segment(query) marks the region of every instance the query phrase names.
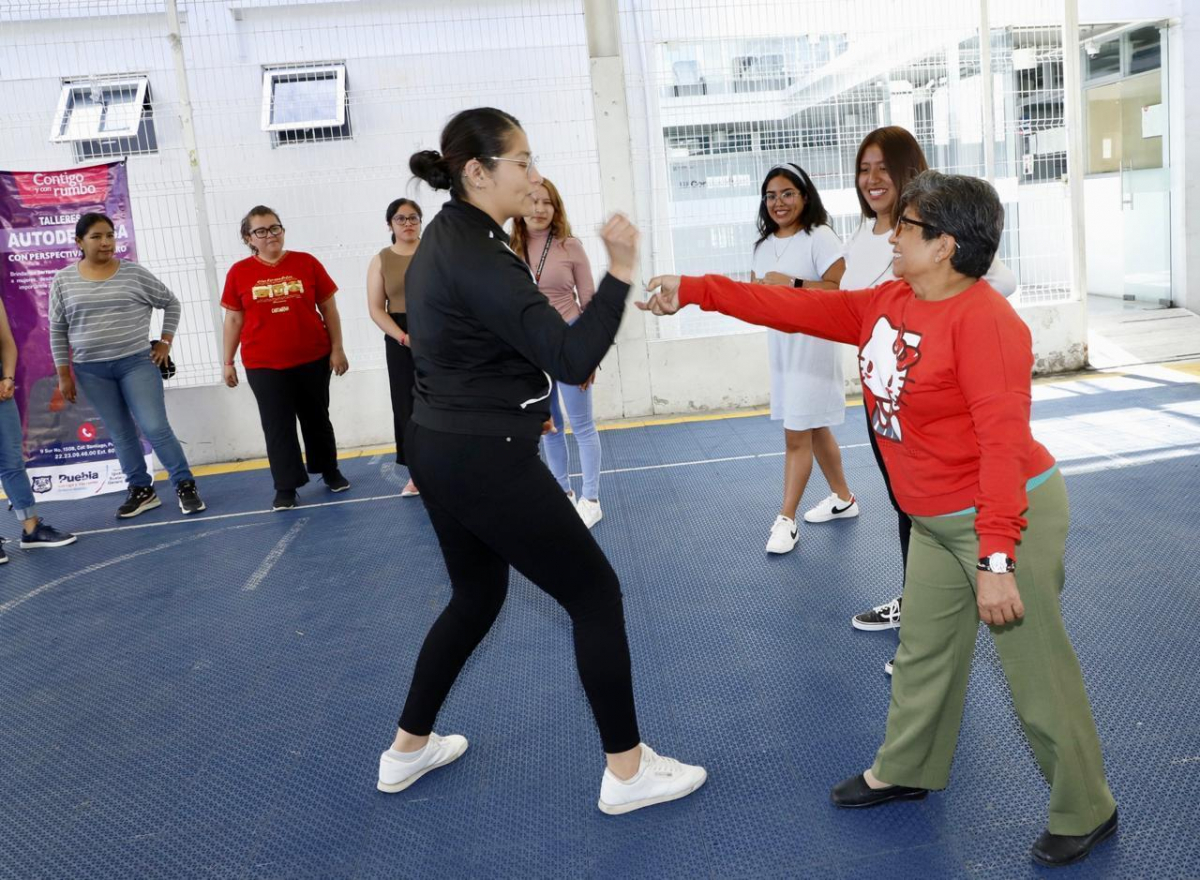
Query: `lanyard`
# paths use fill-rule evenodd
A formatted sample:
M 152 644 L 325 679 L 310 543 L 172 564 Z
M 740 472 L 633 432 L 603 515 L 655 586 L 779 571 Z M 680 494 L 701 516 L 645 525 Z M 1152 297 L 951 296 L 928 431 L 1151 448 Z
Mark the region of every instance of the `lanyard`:
M 553 239 L 553 235 L 549 234 L 539 261 L 538 266 L 534 274 L 535 279 L 535 283 L 539 283 L 543 270 Z

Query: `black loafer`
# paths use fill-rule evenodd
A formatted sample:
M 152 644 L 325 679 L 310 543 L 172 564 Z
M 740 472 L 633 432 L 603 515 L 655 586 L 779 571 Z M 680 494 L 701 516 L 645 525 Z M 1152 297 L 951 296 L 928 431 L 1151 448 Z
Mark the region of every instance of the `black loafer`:
M 860 774 L 842 782 L 831 790 L 831 801 L 836 807 L 849 808 L 869 807 L 895 800 L 918 800 L 926 797 L 929 790 L 892 785 L 882 789 L 873 789 L 869 787 L 863 775 Z
M 1088 834 L 1079 836 L 1057 835 L 1044 831 L 1032 846 L 1031 855 L 1034 861 L 1044 866 L 1053 867 L 1068 865 L 1086 858 L 1095 846 L 1114 834 L 1118 827 L 1118 813 L 1116 809 L 1110 818 Z

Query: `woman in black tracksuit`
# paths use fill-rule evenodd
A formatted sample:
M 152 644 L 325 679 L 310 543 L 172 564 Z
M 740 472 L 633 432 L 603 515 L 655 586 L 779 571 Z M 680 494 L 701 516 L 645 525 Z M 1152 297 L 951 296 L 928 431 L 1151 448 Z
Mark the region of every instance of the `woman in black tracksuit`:
M 491 627 L 505 599 L 510 565 L 554 598 L 571 616 L 578 671 L 593 711 L 607 759 L 598 806 L 607 813 L 620 813 L 687 795 L 704 783 L 705 771 L 656 754 L 639 740 L 620 585 L 606 558 L 539 457 L 538 440 L 549 419 L 551 379 L 580 385 L 593 373 L 615 337 L 636 263 L 636 229 L 623 217 L 613 217 L 602 232 L 611 265 L 590 306 L 575 324 L 568 326 L 539 291 L 526 264 L 509 248 L 503 222 L 531 213 L 533 189 L 541 182 L 524 132 L 515 118 L 496 109 L 480 108 L 455 115 L 442 133 L 441 150 L 413 154 L 410 170 L 435 189 L 450 189 L 451 199 L 429 225 L 406 275 L 407 310 L 416 372 L 413 415 L 404 440 L 407 458 L 441 545 L 452 588 L 451 601 L 429 631 L 420 653 L 394 743 L 381 757 L 378 789 L 400 792 L 426 772 L 458 758 L 468 746 L 464 737 L 433 734 L 435 717 L 464 663 Z

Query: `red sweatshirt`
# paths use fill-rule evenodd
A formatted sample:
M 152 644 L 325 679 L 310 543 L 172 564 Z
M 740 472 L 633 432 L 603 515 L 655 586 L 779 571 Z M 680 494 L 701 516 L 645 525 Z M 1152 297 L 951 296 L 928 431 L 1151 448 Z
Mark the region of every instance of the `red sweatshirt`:
M 905 281 L 891 281 L 873 289 L 857 291 L 810 290 L 734 282 L 720 276 L 684 277 L 679 301 L 787 332 L 799 332 L 857 346 L 865 400 L 896 499 L 907 514 L 934 517 L 975 507 L 980 556 L 1002 551 L 1015 558 L 1015 546 L 1026 524 L 1026 481 L 1054 466 L 1054 458 L 1030 434 L 1032 351 L 1031 332 L 1004 297 L 982 280 L 958 295 L 942 301 L 919 300 Z

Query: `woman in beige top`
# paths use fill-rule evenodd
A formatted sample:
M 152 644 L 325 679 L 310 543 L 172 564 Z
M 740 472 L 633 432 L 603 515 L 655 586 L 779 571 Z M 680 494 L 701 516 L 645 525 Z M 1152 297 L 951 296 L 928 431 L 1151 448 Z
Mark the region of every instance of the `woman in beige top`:
M 405 298 L 405 273 L 419 244 L 422 216 L 420 205 L 410 199 L 400 198 L 391 202 L 386 211 L 386 221 L 391 232 L 392 244 L 373 257 L 369 265 L 367 281 L 368 306 L 371 318 L 385 334 L 385 349 L 392 403 L 397 463 L 407 466 L 404 452 L 403 435 L 412 413 L 413 402 L 414 364 L 408 337 Z M 411 477 L 401 492 L 401 497 L 411 497 L 420 494 Z

